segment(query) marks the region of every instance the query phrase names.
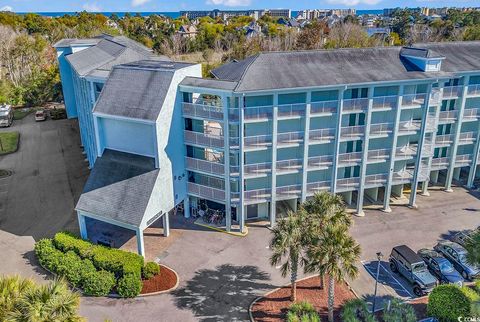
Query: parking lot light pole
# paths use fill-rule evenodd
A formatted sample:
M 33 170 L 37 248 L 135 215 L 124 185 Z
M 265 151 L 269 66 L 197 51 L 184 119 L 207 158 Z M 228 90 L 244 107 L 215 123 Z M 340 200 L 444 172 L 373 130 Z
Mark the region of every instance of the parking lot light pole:
M 377 270 L 376 274 L 375 287 L 373 303 L 372 308 L 372 315 L 376 314 L 375 313 L 376 300 L 378 283 L 380 266 L 381 261 L 383 257 L 383 255 L 380 251 L 376 253 L 377 257 Z

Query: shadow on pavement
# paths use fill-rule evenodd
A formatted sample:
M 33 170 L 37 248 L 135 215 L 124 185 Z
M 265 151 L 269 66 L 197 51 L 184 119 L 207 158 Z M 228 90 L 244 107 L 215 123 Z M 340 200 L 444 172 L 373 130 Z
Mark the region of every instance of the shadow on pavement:
M 272 287 L 266 282 L 270 280 L 269 274 L 259 270 L 254 266 L 237 266 L 226 264 L 215 267 L 215 270 L 207 269 L 197 271 L 195 276 L 187 282 L 185 286 L 171 293 L 175 298 L 175 303 L 178 308 L 191 310 L 196 317 L 201 321 L 221 321 L 244 320 L 248 320 L 248 307 L 251 302 L 256 297 L 258 290 Z

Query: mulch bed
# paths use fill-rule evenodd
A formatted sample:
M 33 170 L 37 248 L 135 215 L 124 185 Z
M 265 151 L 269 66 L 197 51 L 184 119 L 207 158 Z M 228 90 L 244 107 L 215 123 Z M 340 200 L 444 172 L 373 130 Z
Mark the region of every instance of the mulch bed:
M 291 291 L 289 286 L 285 286 L 267 295 L 255 303 L 252 308 L 252 313 L 255 321 L 260 322 L 284 321 L 289 307 L 292 303 L 290 300 L 290 295 Z M 316 309 L 323 321 L 327 321 L 328 299 L 328 288 L 325 284 L 324 290 L 320 289 L 320 278 L 316 276 L 304 280 L 297 283 L 297 302 L 304 301 L 310 302 Z M 357 298 L 345 283 L 335 283 L 335 308 L 334 315 L 336 321 L 340 321 L 340 308 L 343 303 L 350 299 Z M 328 282 L 328 278 L 325 278 L 326 285 Z
M 152 278 L 148 280 L 143 280 L 143 285 L 142 289 L 141 294 L 145 294 L 152 293 L 169 290 L 174 287 L 177 283 L 177 277 L 175 273 L 170 269 L 160 264 L 160 273 Z

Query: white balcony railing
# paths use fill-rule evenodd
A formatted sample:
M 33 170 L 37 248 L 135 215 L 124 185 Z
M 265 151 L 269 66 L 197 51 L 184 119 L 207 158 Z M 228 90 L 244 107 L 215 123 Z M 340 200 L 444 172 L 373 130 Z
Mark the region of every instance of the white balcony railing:
M 457 165 L 466 165 L 470 164 L 473 158 L 472 159 L 472 154 L 465 154 L 461 155 L 457 155 L 455 159 L 456 166 Z
M 467 95 L 471 96 L 475 96 L 480 95 L 480 84 L 475 84 L 473 85 L 469 85 L 467 89 Z
M 417 145 L 407 145 L 400 147 L 396 148 L 395 155 L 396 158 L 405 158 L 409 159 L 416 155 L 417 151 Z
M 244 174 L 248 176 L 261 175 L 263 175 L 271 172 L 271 169 L 272 165 L 269 161 L 265 163 L 261 163 L 249 164 L 244 165 Z
M 412 180 L 413 178 L 413 170 L 402 170 L 393 173 L 392 180 L 395 183 L 399 183 L 408 182 Z
M 321 181 L 317 182 L 307 183 L 307 193 L 310 194 L 314 194 L 317 192 L 324 190 L 329 190 L 331 185 L 331 182 L 329 181 Z
M 368 187 L 381 186 L 386 184 L 388 180 L 388 175 L 386 174 L 376 174 L 372 175 L 369 175 L 365 176 L 365 186 Z
M 333 128 L 325 128 L 327 129 L 322 129 L 310 130 L 309 133 L 309 140 L 314 142 L 321 141 L 330 141 L 334 139 L 335 139 L 335 129 Z
M 441 111 L 439 114 L 439 122 L 444 123 L 454 123 L 456 120 L 458 116 L 458 110 L 452 110 L 450 111 Z
M 268 146 L 271 145 L 272 141 L 272 136 L 270 135 L 259 135 L 257 136 L 252 136 L 244 137 L 244 144 L 246 148 L 263 148 Z
M 279 105 L 278 108 L 277 116 L 280 118 L 285 118 L 302 116 L 305 114 L 306 104 L 289 104 L 287 105 Z
M 289 197 L 293 198 L 298 197 L 301 195 L 302 190 L 302 186 L 299 184 L 295 185 L 293 185 L 277 187 L 276 189 L 276 193 L 278 197 Z
M 341 130 L 341 137 L 344 138 L 352 138 L 363 136 L 365 131 L 365 126 L 361 125 L 359 126 L 352 126 L 342 127 Z
M 470 144 L 476 141 L 477 136 L 477 132 L 464 132 L 459 134 L 459 143 L 464 144 Z
M 376 150 L 369 150 L 368 153 L 367 158 L 368 156 L 368 162 L 376 162 L 385 160 L 389 158 L 390 154 L 390 149 L 378 149 Z
M 309 157 L 308 160 L 308 167 L 311 169 L 327 168 L 333 164 L 333 156 L 317 156 L 313 157 Z
M 397 104 L 398 96 L 394 95 L 395 96 L 387 96 L 375 97 L 373 98 L 372 107 L 373 110 L 380 109 L 392 109 L 396 108 Z
M 430 96 L 429 103 L 431 105 L 436 105 L 440 103 L 441 99 L 441 92 L 439 88 L 432 88 Z
M 244 192 L 244 197 L 246 201 L 254 201 L 263 200 L 267 199 L 271 197 L 271 189 L 268 188 L 266 189 L 248 190 Z
M 292 159 L 288 160 L 284 160 L 278 161 L 276 163 L 276 168 L 278 172 L 282 172 L 298 170 L 302 169 L 303 165 L 303 160 L 301 159 Z
M 366 111 L 368 108 L 369 103 L 369 99 L 367 98 L 356 98 L 354 99 L 344 99 L 343 102 L 343 107 L 342 111 L 347 113 L 352 112 L 357 113 Z
M 479 119 L 480 117 L 480 108 L 468 108 L 464 110 L 463 117 L 463 121 L 467 121 L 469 120 L 474 121 Z
M 336 183 L 337 185 L 337 189 L 354 189 L 359 187 L 360 179 L 359 177 L 352 177 L 354 178 L 349 178 L 337 179 Z
M 393 124 L 391 123 L 377 123 L 375 124 L 371 124 L 370 129 L 370 135 L 374 136 L 375 135 L 387 135 L 393 132 Z
M 435 139 L 435 145 L 441 146 L 444 145 L 449 145 L 453 143 L 454 139 L 454 135 L 452 134 L 447 134 L 445 135 L 437 135 Z
M 414 107 L 412 106 L 418 107 L 424 104 L 426 99 L 426 95 L 425 93 L 422 93 L 418 94 L 411 94 L 403 95 L 402 100 L 402 107 Z
M 443 98 L 452 98 L 461 96 L 463 88 L 462 86 L 448 86 L 443 88 Z
M 222 148 L 224 147 L 224 140 L 223 136 L 211 134 L 206 134 L 198 132 L 191 131 L 185 130 L 184 133 L 185 142 L 191 144 L 203 146 Z
M 220 175 L 224 175 L 225 171 L 225 168 L 223 164 L 194 158 L 187 157 L 185 158 L 186 162 L 186 166 L 189 170 L 198 171 L 214 174 Z
M 250 107 L 244 108 L 244 119 L 248 121 L 249 120 L 262 120 L 271 118 L 273 114 L 273 106 L 262 106 L 258 107 Z
M 417 131 L 421 129 L 421 120 L 412 120 L 408 121 L 403 121 L 399 123 L 399 132 L 408 132 Z
M 194 183 L 189 182 L 188 185 L 188 192 L 203 198 L 216 200 L 220 201 L 224 201 L 225 199 L 225 191 L 223 190 L 218 189 Z
M 223 108 L 219 106 L 215 106 L 211 105 L 190 103 L 184 102 L 182 105 L 182 111 L 184 116 L 204 119 L 219 120 L 223 120 Z
M 338 105 L 338 101 L 336 99 L 332 101 L 312 102 L 311 104 L 311 108 L 310 113 L 312 116 L 321 115 L 329 115 L 337 112 Z
M 343 153 L 338 155 L 338 164 L 341 165 L 345 165 L 354 164 L 358 163 L 362 161 L 362 157 L 363 153 L 361 152 L 353 152 L 349 153 Z
M 290 144 L 299 143 L 303 142 L 304 137 L 304 133 L 302 132 L 288 132 L 286 133 L 281 133 L 277 134 L 277 143 L 280 144 Z

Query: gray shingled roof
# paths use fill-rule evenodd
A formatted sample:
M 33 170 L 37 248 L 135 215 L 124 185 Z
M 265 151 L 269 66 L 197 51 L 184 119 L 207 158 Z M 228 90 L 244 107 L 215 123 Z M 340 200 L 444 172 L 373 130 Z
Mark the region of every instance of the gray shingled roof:
M 434 55 L 447 57 L 442 64 L 442 72 L 422 72 L 399 55 L 403 47 L 388 47 L 353 49 L 323 50 L 287 52 L 265 52 L 242 61 L 229 63 L 214 70 L 212 74 L 220 80 L 232 80 L 239 81 L 235 91 L 239 92 L 290 88 L 326 86 L 377 82 L 382 81 L 393 81 L 442 77 L 449 77 L 453 73 L 465 71 L 480 70 L 480 41 L 474 42 L 453 42 L 420 44 L 414 47 L 426 49 Z
M 155 169 L 155 160 L 152 158 L 121 152 L 110 150 L 105 150 L 103 156 L 97 159 L 88 179 L 83 192 L 76 206 L 76 209 L 109 219 L 136 226 L 138 227 L 141 223 L 146 209 L 160 169 Z
M 180 84 L 180 85 L 196 87 L 210 88 L 214 89 L 229 90 L 234 90 L 238 83 L 233 81 L 229 81 L 213 79 L 200 78 L 196 77 L 185 77 Z
M 148 61 L 142 61 L 116 66 L 112 71 L 102 91 L 98 101 L 94 109 L 94 112 L 110 115 L 132 118 L 154 121 L 156 121 L 160 112 L 169 88 L 173 77 L 176 70 L 193 65 L 185 63 L 178 63 L 167 61 L 160 61 L 150 60 Z

